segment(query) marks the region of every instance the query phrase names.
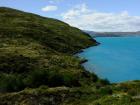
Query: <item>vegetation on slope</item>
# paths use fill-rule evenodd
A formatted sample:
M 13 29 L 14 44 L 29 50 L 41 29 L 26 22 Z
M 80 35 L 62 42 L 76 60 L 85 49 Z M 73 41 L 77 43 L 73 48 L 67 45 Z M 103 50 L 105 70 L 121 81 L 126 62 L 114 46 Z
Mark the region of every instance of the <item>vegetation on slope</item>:
M 96 75 L 85 70 L 81 65 L 82 59 L 72 56 L 77 52 L 83 49 L 92 45 L 96 45 L 98 43 L 94 40 L 91 37 L 78 29 L 70 26 L 69 25 L 58 20 L 43 17 L 29 13 L 22 12 L 17 10 L 1 7 L 0 10 L 0 105 L 63 105 L 92 105 L 103 105 L 110 102 L 114 103 L 119 102 L 127 103 L 127 101 L 130 103 L 135 103 L 139 102 L 138 98 L 139 82 L 133 83 L 137 85 L 126 84 L 114 85 L 109 85 L 109 82 L 106 80 L 99 79 Z M 117 98 L 113 96 L 115 94 L 121 94 L 122 97 Z M 133 86 L 137 87 L 137 91 L 133 90 Z M 124 85 L 124 88 L 120 87 Z M 112 101 L 109 100 L 112 99 Z
M 91 74 L 83 69 L 80 65 L 81 60 L 77 58 L 72 56 L 72 54 L 79 51 L 84 48 L 88 47 L 88 46 L 97 44 L 95 40 L 92 40 L 90 36 L 87 35 L 78 29 L 73 27 L 71 27 L 67 24 L 60 21 L 54 19 L 46 18 L 36 15 L 19 11 L 13 9 L 1 7 L 0 10 L 0 79 L 0 92 L 10 92 L 23 90 L 25 87 L 36 88 L 42 85 L 46 85 L 50 87 L 63 86 L 73 87 L 74 86 L 82 86 L 83 82 L 88 80 L 90 82 L 94 81 L 98 78 L 93 74 Z

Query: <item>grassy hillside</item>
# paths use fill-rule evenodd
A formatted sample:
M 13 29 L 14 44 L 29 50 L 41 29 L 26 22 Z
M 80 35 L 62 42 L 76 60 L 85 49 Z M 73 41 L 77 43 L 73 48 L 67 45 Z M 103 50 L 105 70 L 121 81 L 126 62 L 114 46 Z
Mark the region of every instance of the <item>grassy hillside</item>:
M 138 105 L 139 101 L 139 95 L 138 91 L 140 90 L 139 85 L 140 82 L 138 81 L 130 83 L 120 84 L 109 84 L 108 80 L 99 79 L 96 75 L 85 70 L 81 65 L 82 59 L 72 56 L 77 52 L 87 47 L 98 44 L 88 35 L 76 28 L 72 27 L 67 24 L 55 19 L 47 18 L 32 14 L 8 8 L 1 7 L 0 10 L 0 105 L 79 105 L 108 105 L 111 101 L 115 105 L 121 105 L 121 103 L 128 105 L 128 103 L 132 103 L 132 105 Z M 135 87 L 137 90 L 132 89 Z
M 70 85 L 64 82 L 61 77 L 66 73 L 70 78 L 71 79 L 77 79 L 78 82 L 79 74 L 84 71 L 80 65 L 80 60 L 77 59 L 71 56 L 73 53 L 77 52 L 82 49 L 97 43 L 84 33 L 77 29 L 69 26 L 69 25 L 54 19 L 46 18 L 31 14 L 7 8 L 0 8 L 0 64 L 1 78 L 5 78 L 1 80 L 1 86 L 5 81 L 9 81 L 9 85 L 7 82 L 7 86 L 2 86 L 0 88 L 1 91 L 11 91 L 21 90 L 26 87 L 37 87 L 41 85 L 57 86 L 62 85 Z M 17 83 L 13 84 L 14 86 L 9 90 L 9 86 L 16 78 L 18 83 L 19 81 L 20 84 Z M 14 87 L 15 84 L 22 85 L 24 84 L 26 86 L 22 86 Z M 54 77 L 49 77 L 50 75 L 55 77 L 55 80 L 50 80 Z M 80 83 L 75 83 L 74 85 L 80 85 Z M 78 75 L 76 76 L 70 76 L 72 75 Z M 57 75 L 58 77 L 54 76 Z M 68 81 L 71 82 L 71 80 Z M 54 83 L 51 82 L 54 81 Z

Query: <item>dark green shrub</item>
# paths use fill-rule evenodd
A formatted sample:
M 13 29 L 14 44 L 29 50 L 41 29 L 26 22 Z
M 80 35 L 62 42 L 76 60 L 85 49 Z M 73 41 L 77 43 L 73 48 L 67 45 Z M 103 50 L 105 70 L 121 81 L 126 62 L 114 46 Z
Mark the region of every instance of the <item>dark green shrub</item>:
M 25 88 L 23 81 L 22 82 L 23 77 L 21 75 L 13 74 L 1 74 L 0 77 L 0 92 L 8 92 L 19 91 Z
M 93 82 L 97 82 L 98 78 L 99 77 L 95 74 L 94 73 L 90 74 L 92 75 L 92 80 Z
M 129 88 L 128 84 L 122 83 L 122 85 L 121 83 L 119 87 L 122 91 L 126 92 L 130 89 Z
M 100 79 L 100 83 L 103 85 L 109 85 L 110 83 L 108 79 Z
M 47 71 L 43 70 L 34 70 L 30 72 L 28 76 L 24 79 L 24 84 L 29 87 L 36 88 L 34 87 L 39 87 L 41 85 L 48 85 L 48 75 Z
M 74 86 L 78 87 L 82 85 L 80 84 L 79 80 L 80 82 L 79 76 L 71 74 L 72 73 L 67 73 L 63 74 L 63 77 L 64 85 L 70 87 Z
M 34 69 L 33 62 L 36 62 L 30 58 L 22 56 L 23 55 L 13 55 L 15 54 L 11 55 L 5 54 L 7 55 L 1 55 L 0 58 L 0 72 L 11 73 L 23 73 L 28 71 Z
M 99 89 L 99 94 L 106 95 L 112 94 L 112 89 L 109 87 L 103 87 Z
M 129 89 L 127 93 L 132 96 L 138 95 L 136 94 L 138 93 L 137 89 Z
M 54 72 L 50 72 L 49 75 L 48 81 L 48 85 L 51 87 L 61 86 L 64 85 L 62 74 L 61 76 L 57 71 L 52 71 Z

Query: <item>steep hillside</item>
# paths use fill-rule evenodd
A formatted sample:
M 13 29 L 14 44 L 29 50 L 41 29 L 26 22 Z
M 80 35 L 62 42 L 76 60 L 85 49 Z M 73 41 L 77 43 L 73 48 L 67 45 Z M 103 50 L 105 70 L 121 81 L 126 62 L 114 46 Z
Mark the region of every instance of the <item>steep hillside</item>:
M 0 91 L 4 92 L 11 91 L 18 91 L 23 89 L 27 87 L 37 87 L 41 85 L 47 85 L 52 87 L 55 86 L 60 86 L 64 85 L 69 86 L 77 86 L 81 85 L 80 79 L 82 75 L 83 69 L 80 65 L 81 61 L 76 58 L 71 56 L 72 54 L 81 50 L 82 49 L 87 47 L 91 45 L 95 45 L 97 41 L 91 39 L 89 36 L 82 32 L 78 28 L 70 27 L 69 25 L 54 19 L 46 18 L 40 16 L 27 13 L 12 9 L 6 8 L 0 8 L 0 70 L 1 74 L 0 87 Z
M 5 8 L 0 8 L 0 32 L 1 38 L 5 38 L 6 37 L 14 39 L 17 38 L 17 39 L 22 38 L 26 39 L 27 41 L 30 40 L 38 41 L 39 43 L 52 49 L 52 50 L 56 50 L 60 52 L 68 53 L 72 53 L 88 46 L 89 46 L 94 43 L 89 36 L 87 36 L 81 31 L 80 30 L 73 27 L 71 27 L 67 24 L 54 19 L 46 18 L 40 16 L 27 13 L 19 11 L 13 9 Z
M 109 84 L 109 81 L 98 78 L 95 74 L 87 71 L 81 66 L 81 62 L 83 62 L 83 59 L 78 58 L 72 55 L 83 49 L 92 45 L 97 45 L 98 43 L 87 34 L 76 28 L 72 27 L 67 24 L 55 19 L 47 18 L 9 8 L 1 7 L 0 10 L 0 105 L 107 105 L 111 102 L 115 105 L 121 105 L 120 102 L 125 104 L 130 103 L 134 104 L 139 103 L 138 93 L 139 89 L 139 81 L 123 84 L 119 84 L 113 85 Z M 133 87 L 138 90 L 133 90 Z M 120 95 L 117 97 L 114 95 Z M 119 104 L 114 104 L 117 102 Z

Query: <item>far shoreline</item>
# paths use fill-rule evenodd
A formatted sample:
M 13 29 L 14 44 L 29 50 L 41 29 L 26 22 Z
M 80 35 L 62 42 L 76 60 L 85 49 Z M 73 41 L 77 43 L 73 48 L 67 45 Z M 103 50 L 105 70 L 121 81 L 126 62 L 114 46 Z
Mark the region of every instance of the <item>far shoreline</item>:
M 140 37 L 140 35 L 102 35 L 98 36 L 97 34 L 96 36 L 90 35 L 94 38 L 103 37 Z

